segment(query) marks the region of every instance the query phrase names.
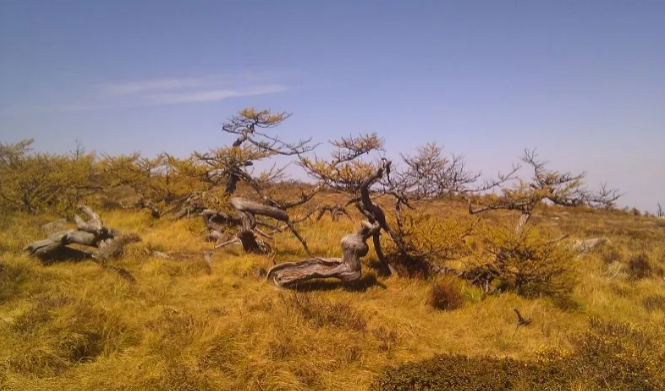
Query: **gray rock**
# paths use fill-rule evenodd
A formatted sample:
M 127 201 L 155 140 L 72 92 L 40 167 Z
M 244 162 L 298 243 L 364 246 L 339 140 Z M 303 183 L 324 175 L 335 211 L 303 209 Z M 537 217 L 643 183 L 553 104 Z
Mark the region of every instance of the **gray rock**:
M 573 244 L 573 249 L 580 253 L 586 253 L 596 249 L 603 246 L 603 245 L 611 243 L 609 239 L 605 238 L 591 238 L 593 239 L 576 240 Z

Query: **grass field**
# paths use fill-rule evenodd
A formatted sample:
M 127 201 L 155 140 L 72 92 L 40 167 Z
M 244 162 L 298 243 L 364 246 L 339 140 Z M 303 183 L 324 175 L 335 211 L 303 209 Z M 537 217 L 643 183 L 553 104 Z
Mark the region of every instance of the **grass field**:
M 502 357 L 533 361 L 543 350 L 571 348 L 570 337 L 587 329 L 591 316 L 665 329 L 665 220 L 630 215 L 622 212 L 547 207 L 536 212 L 532 223 L 556 234 L 569 233 L 573 239 L 606 237 L 612 242 L 573 261 L 577 284 L 566 304 L 549 298 L 526 299 L 511 293 L 487 296 L 479 289 L 463 285 L 464 307 L 453 311 L 439 311 L 426 304 L 433 281 L 395 277 L 380 278 L 367 265 L 376 259 L 372 251 L 365 259 L 363 281 L 345 286 L 333 281 L 315 282 L 298 291 L 277 288 L 259 273 L 277 263 L 307 257 L 297 241 L 284 232 L 275 238 L 276 257 L 243 254 L 237 246 L 214 252 L 211 271 L 203 259 L 202 252 L 213 247 L 198 234 L 204 227 L 200 220 L 153 220 L 146 211 L 98 210 L 108 226 L 141 235 L 143 241 L 128 247 L 124 258 L 114 262 L 130 271 L 137 281 L 133 284 L 91 262 L 64 262 L 46 266 L 20 251 L 28 243 L 44 236 L 39 227 L 55 217 L 46 215 L 13 215 L 0 218 L 0 389 L 13 390 L 364 390 L 386 366 L 427 359 L 438 353 Z M 329 218 L 300 225 L 314 255 L 339 256 L 339 239 L 358 225 L 359 215 L 352 221 L 331 222 Z M 443 216 L 464 216 L 464 205 L 449 200 L 430 204 L 427 208 Z M 515 306 L 534 321 L 528 326 L 516 328 Z M 499 221 L 515 215 L 497 213 L 485 217 Z M 171 260 L 154 256 L 155 249 L 173 255 Z M 646 263 L 651 275 L 641 275 L 640 266 Z M 663 349 L 664 339 L 653 349 Z

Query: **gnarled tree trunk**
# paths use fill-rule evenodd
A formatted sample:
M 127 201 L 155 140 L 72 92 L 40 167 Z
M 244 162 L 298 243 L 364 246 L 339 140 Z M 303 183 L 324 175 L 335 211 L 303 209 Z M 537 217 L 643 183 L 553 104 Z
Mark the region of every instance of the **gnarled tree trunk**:
M 342 237 L 341 244 L 343 254 L 342 258 L 312 258 L 297 262 L 282 263 L 271 268 L 267 274 L 267 279 L 271 279 L 279 286 L 289 286 L 315 278 L 337 278 L 343 281 L 353 281 L 361 278 L 361 258 L 367 254 L 369 250 L 366 240 L 381 228 L 378 224 L 371 224 L 364 221 L 356 232 Z
M 268 217 L 286 224 L 286 226 L 302 244 L 305 250 L 309 253 L 309 249 L 305 240 L 296 229 L 294 224 L 285 210 L 272 206 L 263 204 L 243 198 L 235 197 L 230 200 L 231 204 L 236 211 L 236 216 L 229 216 L 223 213 L 210 210 L 206 210 L 202 214 L 207 226 L 211 231 L 210 237 L 217 241 L 224 238 L 224 232 L 228 226 L 238 226 L 239 229 L 234 238 L 215 245 L 215 249 L 217 249 L 233 243 L 241 243 L 245 252 L 264 254 L 270 252 L 270 247 L 267 242 L 262 241 L 257 238 L 257 233 L 267 237 L 271 236 L 260 231 L 256 225 L 263 225 L 277 230 L 281 230 L 266 223 L 258 222 L 256 216 L 263 216 Z

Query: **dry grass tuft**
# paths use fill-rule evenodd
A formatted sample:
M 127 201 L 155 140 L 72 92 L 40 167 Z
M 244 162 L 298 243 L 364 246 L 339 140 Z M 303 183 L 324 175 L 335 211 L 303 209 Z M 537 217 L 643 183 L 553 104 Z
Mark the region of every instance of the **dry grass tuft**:
M 645 309 L 649 312 L 660 311 L 665 313 L 665 296 L 659 294 L 655 294 L 646 297 L 642 300 L 642 304 Z
M 291 296 L 282 296 L 282 299 L 288 307 L 293 309 L 305 320 L 315 328 L 319 328 L 328 326 L 341 328 L 356 331 L 365 331 L 367 326 L 364 317 L 354 310 L 348 304 L 344 303 L 330 302 L 313 298 L 308 294 L 294 292 Z

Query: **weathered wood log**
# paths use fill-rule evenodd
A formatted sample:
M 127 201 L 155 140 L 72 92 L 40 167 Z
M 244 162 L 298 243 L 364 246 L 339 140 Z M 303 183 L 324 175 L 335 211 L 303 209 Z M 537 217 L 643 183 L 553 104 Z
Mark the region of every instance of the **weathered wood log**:
M 109 236 L 109 231 L 104 225 L 99 215 L 95 213 L 92 209 L 84 205 L 80 205 L 78 209 L 90 219 L 86 222 L 79 216 L 74 214 L 74 219 L 77 226 L 78 230 L 91 233 L 99 237 L 105 236 Z
M 360 227 L 355 233 L 344 236 L 341 241 L 343 254 L 342 258 L 312 258 L 296 262 L 282 263 L 271 268 L 266 275 L 266 279 L 272 279 L 277 286 L 292 286 L 301 282 L 316 278 L 337 278 L 343 281 L 353 281 L 358 279 L 362 276 L 361 265 L 361 258 L 368 254 L 369 248 L 366 242 L 369 237 L 374 235 L 381 228 L 378 223 L 373 224 L 363 221 Z
M 230 201 L 232 206 L 239 212 L 245 212 L 254 215 L 261 215 L 273 218 L 274 219 L 285 222 L 289 221 L 289 216 L 285 211 L 277 208 L 242 198 L 234 197 Z
M 79 244 L 89 246 L 96 247 L 99 241 L 98 237 L 91 233 L 70 229 L 72 230 L 63 231 L 53 234 L 47 238 L 33 242 L 24 248 L 24 251 L 28 251 L 30 255 L 38 258 L 42 260 L 47 261 L 53 258 L 62 258 L 63 254 L 59 254 L 60 251 L 66 250 L 66 246 L 70 244 Z M 72 254 L 69 250 L 73 250 L 69 248 L 68 252 Z
M 89 259 L 99 264 L 102 268 L 114 271 L 118 273 L 127 280 L 134 281 L 134 279 L 127 270 L 114 266 L 105 264 L 107 260 L 122 256 L 125 244 L 141 241 L 138 235 L 133 234 L 123 235 L 116 230 L 107 228 L 99 216 L 89 207 L 82 205 L 78 209 L 89 217 L 87 222 L 77 215 L 73 216 L 78 228 L 59 232 L 51 235 L 47 239 L 38 240 L 26 246 L 23 251 L 28 251 L 30 255 L 38 258 L 46 264 L 61 260 L 80 260 Z M 97 248 L 96 252 L 70 247 L 71 243 Z

